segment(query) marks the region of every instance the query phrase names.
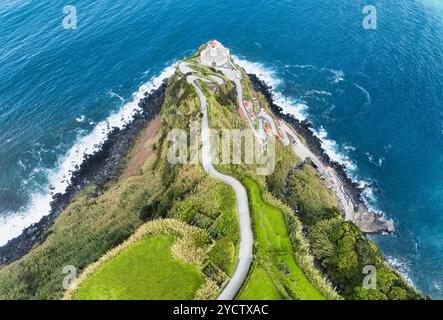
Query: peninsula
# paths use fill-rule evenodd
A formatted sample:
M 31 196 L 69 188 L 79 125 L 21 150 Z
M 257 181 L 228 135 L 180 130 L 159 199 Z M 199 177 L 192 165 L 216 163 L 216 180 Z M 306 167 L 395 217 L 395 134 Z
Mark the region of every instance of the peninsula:
M 0 250 L 0 298 L 9 299 L 199 299 L 244 300 L 277 299 L 316 300 L 359 299 L 422 299 L 421 294 L 405 281 L 402 275 L 388 264 L 375 244 L 366 238 L 365 233 L 394 232 L 393 222 L 379 220 L 376 214 L 369 212 L 362 201 L 360 191 L 349 179 L 340 165 L 331 161 L 310 129 L 311 125 L 285 115 L 272 99 L 272 89 L 254 75 L 249 75 L 233 61 L 230 50 L 214 39 L 203 45 L 195 55 L 177 63 L 174 74 L 156 91 L 148 93 L 140 103 L 142 110 L 125 129 L 114 132 L 99 152 L 86 160 L 74 177 L 68 194 L 55 196 L 52 214 Z M 377 275 L 376 287 L 367 285 L 366 266 L 372 266 Z M 66 265 L 74 268 L 79 277 L 67 278 Z

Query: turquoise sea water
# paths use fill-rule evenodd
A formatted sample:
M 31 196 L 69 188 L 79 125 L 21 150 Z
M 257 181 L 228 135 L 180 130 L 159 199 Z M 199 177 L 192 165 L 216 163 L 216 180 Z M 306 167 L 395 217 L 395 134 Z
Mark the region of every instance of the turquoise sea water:
M 77 6 L 78 30 L 64 30 L 62 26 L 64 1 L 2 0 L 0 8 L 0 244 L 19 234 L 21 229 L 47 212 L 51 185 L 57 191 L 63 190 L 71 170 L 80 163 L 82 152 L 92 152 L 107 134 L 106 120 L 121 126 L 132 114 L 138 94 L 155 86 L 173 70 L 168 67 L 210 39 L 216 38 L 228 46 L 249 71 L 258 73 L 277 88 L 279 101 L 287 111 L 311 119 L 328 150 L 335 158 L 348 164 L 350 174 L 359 182 L 375 182 L 375 187 L 368 189 L 367 200 L 377 209 L 396 222 L 398 234 L 373 237 L 389 259 L 401 269 L 418 288 L 437 299 L 443 297 L 443 5 L 437 0 L 367 0 L 231 1 L 162 0 L 100 1 L 81 0 L 68 3 Z M 367 3 L 378 7 L 378 30 L 364 30 L 362 9 Z

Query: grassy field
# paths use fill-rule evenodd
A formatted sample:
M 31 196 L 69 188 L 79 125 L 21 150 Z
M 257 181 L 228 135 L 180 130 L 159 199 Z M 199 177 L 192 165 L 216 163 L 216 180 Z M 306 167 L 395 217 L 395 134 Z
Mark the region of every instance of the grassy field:
M 179 260 L 172 255 L 171 247 L 175 241 L 174 235 L 157 235 L 143 240 L 130 247 L 106 263 L 85 282 L 76 294 L 75 299 L 84 300 L 111 300 L 115 299 L 126 300 L 144 300 L 193 299 L 195 293 L 204 282 L 204 276 L 197 266 Z
M 257 258 L 261 267 L 267 271 L 267 275 L 272 278 L 272 282 L 277 284 L 281 295 L 290 298 L 308 300 L 319 300 L 324 298 L 320 291 L 312 284 L 297 264 L 293 255 L 293 249 L 291 240 L 288 233 L 283 213 L 277 208 L 265 202 L 263 199 L 261 190 L 258 184 L 250 178 L 246 177 L 244 181 L 249 193 L 256 239 L 258 246 Z M 260 299 L 262 294 L 259 289 L 254 291 L 248 288 L 262 287 L 266 285 L 266 281 L 262 271 L 255 271 L 258 275 L 254 274 L 250 277 L 245 289 L 240 296 L 241 298 L 256 299 Z
M 246 285 L 241 294 L 239 295 L 238 300 L 280 300 L 283 298 L 264 268 L 258 267 L 252 270 L 249 280 Z

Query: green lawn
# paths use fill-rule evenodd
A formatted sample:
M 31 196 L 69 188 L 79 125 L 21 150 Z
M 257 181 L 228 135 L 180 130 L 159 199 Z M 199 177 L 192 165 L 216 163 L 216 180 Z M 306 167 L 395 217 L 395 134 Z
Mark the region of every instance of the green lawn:
M 283 213 L 277 208 L 263 201 L 261 190 L 259 186 L 253 179 L 246 177 L 244 181 L 249 194 L 256 239 L 258 246 L 257 258 L 260 264 L 267 272 L 268 277 L 272 277 L 275 282 L 281 283 L 282 287 L 286 288 L 291 287 L 287 295 L 295 298 L 305 300 L 314 300 L 325 299 L 319 290 L 314 286 L 310 282 L 296 262 L 292 252 L 293 250 L 291 239 L 289 237 Z M 262 292 L 258 289 L 255 293 L 250 288 L 261 287 L 264 282 L 263 274 L 258 276 L 252 276 L 247 284 L 243 294 L 248 293 L 248 298 L 255 299 L 261 299 Z
M 205 280 L 198 267 L 179 260 L 172 256 L 171 247 L 175 241 L 174 236 L 158 235 L 144 239 L 125 250 L 107 262 L 86 281 L 77 292 L 75 299 L 84 300 L 112 300 L 116 299 L 127 300 L 152 300 L 193 299 L 195 293 Z
M 242 300 L 279 300 L 283 299 L 283 298 L 275 286 L 265 269 L 258 267 L 253 270 L 251 275 L 244 289 L 237 299 Z

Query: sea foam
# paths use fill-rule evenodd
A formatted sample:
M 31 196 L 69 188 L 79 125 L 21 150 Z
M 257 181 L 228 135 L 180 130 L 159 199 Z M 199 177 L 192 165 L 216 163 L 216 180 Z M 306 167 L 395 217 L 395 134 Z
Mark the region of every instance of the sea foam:
M 49 213 L 51 209 L 50 205 L 53 194 L 64 193 L 69 185 L 72 176 L 75 171 L 82 164 L 85 155 L 90 155 L 99 150 L 113 128 L 122 128 L 132 121 L 134 115 L 141 109 L 138 105 L 139 101 L 144 97 L 145 92 L 151 92 L 159 88 L 164 80 L 173 75 L 175 71 L 175 63 L 165 68 L 159 75 L 152 78 L 147 82 L 140 86 L 138 90 L 132 96 L 131 101 L 127 103 L 117 112 L 112 114 L 105 120 L 98 123 L 91 132 L 85 135 L 79 135 L 75 143 L 67 153 L 59 159 L 55 168 L 47 171 L 48 183 L 39 190 L 33 193 L 30 198 L 29 204 L 18 212 L 7 214 L 0 218 L 0 246 L 4 245 L 10 240 L 20 235 L 24 229 L 37 222 L 43 217 Z
M 247 61 L 247 60 L 234 56 L 234 62 L 246 70 L 247 73 L 254 74 L 263 81 L 272 87 L 272 96 L 275 103 L 282 108 L 283 112 L 291 115 L 300 121 L 308 119 L 308 105 L 295 99 L 284 96 L 279 90 L 282 82 L 277 76 L 275 71 L 267 67 L 260 63 Z M 345 153 L 345 149 L 341 152 L 337 143 L 328 137 L 326 130 L 322 127 L 317 130 L 313 130 L 313 133 L 321 140 L 323 149 L 324 149 L 331 159 L 345 166 L 351 170 L 355 170 L 356 167 Z M 302 66 L 296 65 L 300 68 L 313 68 L 317 69 L 315 66 L 309 65 Z M 330 95 L 330 92 L 320 92 L 324 95 L 326 94 Z M 346 146 L 348 149 L 353 147 Z M 315 91 L 311 90 L 312 94 Z M 330 70 L 336 71 L 332 69 L 326 69 Z
M 320 139 L 322 147 L 332 160 L 344 166 L 346 172 L 353 182 L 355 182 L 364 189 L 362 195 L 366 205 L 371 211 L 376 212 L 379 216 L 383 216 L 383 213 L 377 209 L 377 200 L 373 186 L 373 182 L 367 179 L 362 179 L 358 174 L 358 167 L 347 154 L 350 152 L 355 152 L 356 148 L 352 146 L 346 145 L 342 147 L 334 140 L 329 137 L 327 132 L 323 126 L 312 130 L 314 135 Z M 292 116 L 301 121 L 309 118 L 308 112 L 309 106 L 299 100 L 284 96 L 281 91 L 282 80 L 278 78 L 276 71 L 258 62 L 251 62 L 245 59 L 234 56 L 234 62 L 246 70 L 247 73 L 254 74 L 263 81 L 272 87 L 272 96 L 275 103 L 282 108 L 283 112 Z M 328 73 L 332 83 L 337 83 L 345 80 L 344 71 L 326 68 L 319 68 L 313 65 L 286 65 L 285 68 L 295 67 L 299 69 L 306 69 Z M 332 93 L 319 91 L 318 94 L 325 95 L 329 95 Z M 312 94 L 316 92 L 312 90 L 308 93 Z M 380 162 L 377 164 L 382 165 Z

